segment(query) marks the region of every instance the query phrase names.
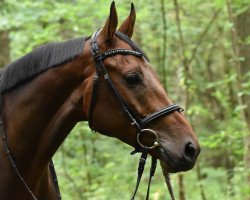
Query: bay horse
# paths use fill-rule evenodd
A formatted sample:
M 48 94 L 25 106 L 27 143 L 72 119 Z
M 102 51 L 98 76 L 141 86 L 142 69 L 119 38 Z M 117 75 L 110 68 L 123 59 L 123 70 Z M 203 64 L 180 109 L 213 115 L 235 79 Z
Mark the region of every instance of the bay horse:
M 94 33 L 92 37 L 75 39 L 60 43 L 50 43 L 37 48 L 30 53 L 12 63 L 1 72 L 0 86 L 1 98 L 1 110 L 0 131 L 2 142 L 0 146 L 0 200 L 53 200 L 60 199 L 57 184 L 53 181 L 54 173 L 53 168 L 50 160 L 77 122 L 82 121 L 89 121 L 90 128 L 105 135 L 117 138 L 135 148 L 135 152 L 141 152 L 145 155 L 150 154 L 155 160 L 159 159 L 165 171 L 169 173 L 190 170 L 194 166 L 200 150 L 199 144 L 192 128 L 181 113 L 182 109 L 171 102 L 159 80 L 145 53 L 130 39 L 133 35 L 136 13 L 133 4 L 129 15 L 117 30 L 118 20 L 114 1 L 110 8 L 110 14 L 103 28 Z

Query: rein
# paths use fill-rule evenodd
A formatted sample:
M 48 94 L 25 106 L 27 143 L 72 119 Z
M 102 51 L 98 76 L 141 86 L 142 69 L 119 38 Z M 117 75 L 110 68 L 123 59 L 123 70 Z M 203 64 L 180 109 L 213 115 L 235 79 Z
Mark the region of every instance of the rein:
M 9 149 L 7 139 L 6 133 L 4 129 L 3 118 L 3 114 L 2 110 L 3 104 L 3 94 L 0 94 L 0 133 L 1 131 L 3 135 L 1 140 L 2 140 L 4 147 L 4 149 L 8 158 L 13 169 L 20 181 L 32 198 L 34 200 L 38 200 L 22 176 L 17 167 L 15 163 L 15 161 Z M 49 167 L 53 181 L 54 186 L 57 194 L 57 200 L 62 200 L 62 199 L 59 187 L 56 173 L 53 162 L 54 161 L 50 160 Z
M 137 143 L 140 147 L 135 149 L 131 154 L 132 155 L 141 151 L 141 155 L 138 167 L 138 173 L 136 185 L 133 195 L 131 200 L 134 200 L 136 194 L 139 186 L 146 162 L 148 154 L 150 149 L 156 148 L 160 146 L 159 139 L 157 134 L 154 130 L 145 128 L 149 123 L 163 116 L 168 115 L 175 111 L 182 112 L 183 110 L 180 106 L 173 104 L 155 112 L 149 115 L 142 119 L 133 112 L 126 103 L 121 96 L 115 86 L 105 67 L 103 63 L 104 59 L 108 57 L 114 56 L 118 54 L 127 55 L 131 55 L 142 58 L 148 60 L 144 53 L 125 35 L 117 30 L 115 33 L 115 35 L 133 47 L 133 50 L 125 49 L 115 49 L 107 51 L 101 54 L 99 52 L 99 47 L 97 41 L 98 36 L 101 30 L 97 30 L 92 36 L 90 40 L 91 51 L 93 58 L 95 62 L 96 69 L 96 73 L 93 80 L 92 96 L 91 99 L 88 118 L 89 122 L 89 126 L 94 132 L 95 130 L 93 123 L 93 114 L 95 103 L 97 98 L 99 79 L 100 75 L 102 75 L 105 81 L 113 93 L 121 107 L 124 112 L 130 120 L 132 126 L 134 126 L 137 130 Z M 149 196 L 151 180 L 154 175 L 157 165 L 157 158 L 152 157 L 151 169 L 150 170 L 149 180 L 146 198 L 148 200 Z M 143 145 L 140 139 L 142 136 L 148 134 L 154 135 L 155 139 L 152 146 Z M 173 200 L 174 200 L 172 189 L 170 182 L 166 180 L 170 195 Z

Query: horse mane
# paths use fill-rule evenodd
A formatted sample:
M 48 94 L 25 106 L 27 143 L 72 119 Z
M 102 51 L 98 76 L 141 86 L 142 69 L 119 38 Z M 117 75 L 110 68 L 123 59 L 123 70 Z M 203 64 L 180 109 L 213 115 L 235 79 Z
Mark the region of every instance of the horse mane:
M 1 94 L 17 86 L 18 85 L 35 77 L 41 73 L 53 67 L 72 61 L 74 58 L 82 53 L 85 41 L 85 38 L 77 38 L 73 39 L 63 42 L 53 42 L 40 46 L 36 48 L 31 52 L 18 59 L 2 69 L 0 69 L 0 94 Z M 127 43 L 132 46 L 133 49 L 141 53 L 149 61 L 148 57 L 143 50 L 142 50 L 129 38 L 122 32 L 116 31 L 116 35 L 121 39 Z
M 6 67 L 0 71 L 0 93 L 2 93 L 13 88 L 22 83 L 30 79 L 35 77 L 41 73 L 53 67 L 72 61 L 74 58 L 82 53 L 85 40 L 84 38 L 76 38 L 78 39 L 73 39 L 63 42 L 54 42 L 46 44 L 36 48 L 31 52 L 11 63 Z

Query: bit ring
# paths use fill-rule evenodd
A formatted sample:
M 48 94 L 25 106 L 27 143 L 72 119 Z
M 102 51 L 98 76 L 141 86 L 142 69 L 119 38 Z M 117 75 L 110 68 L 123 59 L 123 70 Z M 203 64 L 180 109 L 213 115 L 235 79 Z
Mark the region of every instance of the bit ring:
M 151 129 L 142 129 L 139 133 L 138 131 L 137 137 L 137 141 L 140 146 L 144 148 L 152 149 L 159 146 L 159 142 L 158 141 L 159 139 L 157 133 Z M 149 133 L 154 135 L 155 139 L 155 141 L 153 145 L 151 146 L 147 146 L 143 145 L 141 141 L 140 142 L 140 138 L 141 134 L 146 134 L 144 133 Z

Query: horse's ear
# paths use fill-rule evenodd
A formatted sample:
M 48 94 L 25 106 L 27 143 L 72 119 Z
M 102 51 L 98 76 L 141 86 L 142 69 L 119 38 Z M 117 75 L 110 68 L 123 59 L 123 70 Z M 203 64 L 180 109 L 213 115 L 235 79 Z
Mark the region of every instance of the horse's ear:
M 115 33 L 117 27 L 118 21 L 117 13 L 116 11 L 115 2 L 113 1 L 110 8 L 110 14 L 100 34 L 100 39 L 106 43 L 112 44 L 113 40 L 113 37 Z
M 134 27 L 136 18 L 136 13 L 135 8 L 133 3 L 131 3 L 131 8 L 129 16 L 127 18 L 121 26 L 120 25 L 119 31 L 124 33 L 125 34 L 130 38 L 132 37 L 134 31 Z

